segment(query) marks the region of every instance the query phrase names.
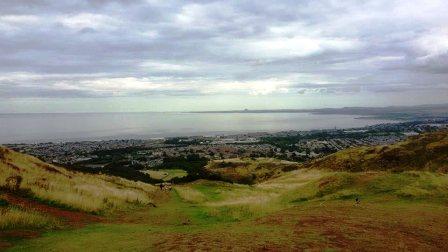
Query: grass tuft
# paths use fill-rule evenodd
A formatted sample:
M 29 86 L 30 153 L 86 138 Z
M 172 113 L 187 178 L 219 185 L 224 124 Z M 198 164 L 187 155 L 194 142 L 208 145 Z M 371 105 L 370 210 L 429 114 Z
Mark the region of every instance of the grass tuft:
M 32 229 L 51 228 L 55 228 L 61 226 L 61 222 L 54 218 L 49 216 L 44 215 L 34 211 L 21 209 L 14 207 L 0 207 L 0 230 L 19 229 Z

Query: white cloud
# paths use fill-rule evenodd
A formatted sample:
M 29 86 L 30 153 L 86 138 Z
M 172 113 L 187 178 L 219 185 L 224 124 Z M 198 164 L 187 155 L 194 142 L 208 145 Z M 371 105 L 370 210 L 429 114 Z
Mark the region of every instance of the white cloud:
M 361 43 L 356 40 L 340 38 L 308 37 L 298 36 L 300 37 L 278 37 L 262 39 L 255 39 L 235 41 L 235 46 L 233 46 L 233 52 L 238 55 L 242 55 L 254 59 L 275 59 L 280 58 L 303 57 L 309 56 L 322 53 L 326 51 L 339 51 L 354 50 L 360 47 Z
M 25 27 L 31 25 L 36 25 L 41 21 L 40 17 L 33 15 L 2 15 L 4 16 L 0 16 L 0 30 L 10 31 Z
M 190 4 L 185 6 L 184 6 L 181 11 L 181 12 L 176 15 L 176 21 L 180 24 L 186 25 L 188 26 L 197 23 L 206 18 L 205 11 L 206 10 L 204 6 L 197 4 Z
M 415 42 L 415 46 L 424 54 L 417 59 L 423 61 L 442 55 L 443 55 L 448 53 L 448 28 L 443 28 L 441 29 L 435 29 L 425 34 L 419 38 Z
M 0 16 L 0 22 L 2 22 L 12 24 L 19 24 L 17 25 L 25 24 L 29 24 L 38 22 L 41 19 L 37 16 L 33 15 L 3 15 L 5 16 Z
M 71 29 L 80 30 L 85 28 L 98 29 L 112 29 L 116 27 L 120 24 L 120 21 L 113 17 L 101 14 L 87 13 L 81 13 L 73 15 L 65 16 L 60 16 L 58 19 L 61 24 Z
M 176 25 L 185 29 L 215 29 L 220 26 L 234 22 L 242 17 L 236 15 L 235 11 L 231 5 L 220 2 L 210 2 L 212 3 L 198 4 L 187 4 L 182 7 L 179 13 L 175 14 L 174 21 Z
M 297 83 L 318 83 L 324 84 L 331 83 L 326 80 L 324 76 L 309 74 L 290 74 L 279 77 L 271 77 L 257 80 L 237 81 L 226 80 L 220 81 L 205 81 L 206 85 L 200 85 L 200 90 L 204 93 L 208 94 L 221 93 L 240 93 L 254 95 L 261 95 L 278 94 L 289 93 L 293 91 L 293 86 Z
M 172 72 L 189 72 L 197 70 L 197 66 L 196 68 L 193 64 L 178 64 L 166 62 L 150 61 L 145 61 L 140 65 L 142 69 L 151 71 Z
M 90 80 L 81 81 L 80 84 L 83 88 L 94 91 L 98 93 L 112 93 L 116 95 L 125 94 L 129 91 L 140 91 L 154 90 L 165 86 L 162 84 L 156 83 L 151 80 L 147 78 L 125 77 L 119 78 L 101 78 Z
M 211 82 L 207 85 L 201 87 L 201 92 L 205 94 L 233 93 L 243 93 L 253 95 L 265 95 L 273 93 L 277 93 L 282 92 L 282 93 L 287 92 L 287 87 L 289 84 L 283 80 L 280 80 L 273 78 L 269 79 L 249 81 L 217 81 Z

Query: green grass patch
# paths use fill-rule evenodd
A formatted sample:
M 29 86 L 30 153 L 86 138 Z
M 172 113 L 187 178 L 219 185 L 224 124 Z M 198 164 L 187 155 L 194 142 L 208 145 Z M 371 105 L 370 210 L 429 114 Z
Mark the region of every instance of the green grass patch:
M 216 185 L 217 184 L 212 185 L 208 184 L 198 184 L 191 187 L 199 191 L 205 195 L 208 201 L 213 201 L 220 200 L 222 195 L 221 191 L 226 189 L 221 187 Z
M 353 185 L 355 181 L 355 175 L 348 173 L 343 172 L 341 173 L 337 173 L 324 178 L 319 181 L 317 194 L 315 195 L 318 197 L 322 197 L 336 192 L 342 189 L 344 189 Z
M 182 178 L 186 176 L 187 176 L 187 172 L 185 170 L 179 169 L 160 169 L 156 170 L 148 170 L 144 171 L 144 173 L 149 175 L 151 178 L 159 180 L 168 181 L 169 181 L 174 178 Z

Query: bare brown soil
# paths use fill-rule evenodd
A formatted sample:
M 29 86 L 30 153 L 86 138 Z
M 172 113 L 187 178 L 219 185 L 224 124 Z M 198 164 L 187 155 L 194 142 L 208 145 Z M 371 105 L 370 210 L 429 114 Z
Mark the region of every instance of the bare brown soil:
M 445 219 L 440 217 L 444 214 L 440 209 L 417 209 L 396 207 L 386 208 L 371 203 L 359 206 L 346 202 L 330 206 L 322 205 L 290 208 L 259 219 L 228 224 L 215 229 L 209 229 L 202 231 L 195 230 L 193 225 L 191 232 L 170 232 L 157 235 L 157 241 L 152 247 L 158 251 L 208 251 L 212 250 L 229 251 L 320 251 L 329 249 L 339 251 L 448 251 L 448 212 Z
M 30 209 L 59 218 L 65 221 L 69 226 L 80 227 L 84 226 L 86 224 L 94 222 L 99 222 L 103 220 L 101 217 L 86 213 L 81 212 L 62 209 L 38 202 L 34 200 L 29 199 L 12 194 L 7 193 L 4 198 L 12 205 L 20 206 L 21 208 Z
M 7 193 L 2 196 L 11 205 L 18 206 L 25 209 L 29 209 L 48 215 L 55 217 L 62 220 L 68 227 L 76 228 L 80 228 L 90 223 L 96 222 L 100 222 L 104 221 L 104 218 L 90 214 L 86 213 L 62 209 L 44 204 L 39 202 L 9 193 Z M 14 239 L 24 239 L 35 238 L 40 236 L 40 232 L 33 230 L 11 230 L 7 231 L 0 231 L 0 250 L 5 249 L 13 245 L 7 240 Z

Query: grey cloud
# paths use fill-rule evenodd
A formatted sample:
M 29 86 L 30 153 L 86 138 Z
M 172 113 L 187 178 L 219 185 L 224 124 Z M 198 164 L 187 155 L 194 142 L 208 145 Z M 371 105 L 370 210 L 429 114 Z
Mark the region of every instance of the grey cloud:
M 435 44 L 438 48 L 426 47 L 417 42 L 436 31 L 435 38 L 448 38 L 448 32 L 442 28 L 448 26 L 448 3 L 441 0 L 427 1 L 382 0 L 378 1 L 332 1 L 328 0 L 310 1 L 227 1 L 89 0 L 57 1 L 35 0 L 0 0 L 0 76 L 7 75 L 12 77 L 0 79 L 0 97 L 89 97 L 113 95 L 113 90 L 105 84 L 83 87 L 85 81 L 95 81 L 98 74 L 105 78 L 137 78 L 136 85 L 141 85 L 141 90 L 116 90 L 121 95 L 204 95 L 203 89 L 220 93 L 233 92 L 232 83 L 278 80 L 277 86 L 299 94 L 313 91 L 320 93 L 393 92 L 401 90 L 438 89 L 448 88 L 448 47 L 441 42 Z M 17 72 L 41 77 L 24 81 L 13 77 Z M 157 62 L 160 68 L 142 67 L 146 62 Z M 74 89 L 65 89 L 56 84 L 70 82 Z M 436 53 L 422 62 L 422 56 Z M 30 22 L 26 16 L 36 17 L 36 21 Z M 147 84 L 148 79 L 164 79 Z M 229 83 L 228 91 L 224 88 L 222 83 Z M 145 89 L 145 85 L 155 85 L 155 88 Z M 266 42 L 256 49 L 257 42 Z M 120 84 L 112 87 L 120 89 Z
M 14 86 L 6 85 L 0 85 L 1 88 L 0 93 L 0 98 L 14 98 L 18 97 L 27 98 L 70 98 L 93 97 L 102 97 L 99 94 L 81 90 L 75 90 L 53 89 L 45 87 L 30 87 L 26 88 Z

